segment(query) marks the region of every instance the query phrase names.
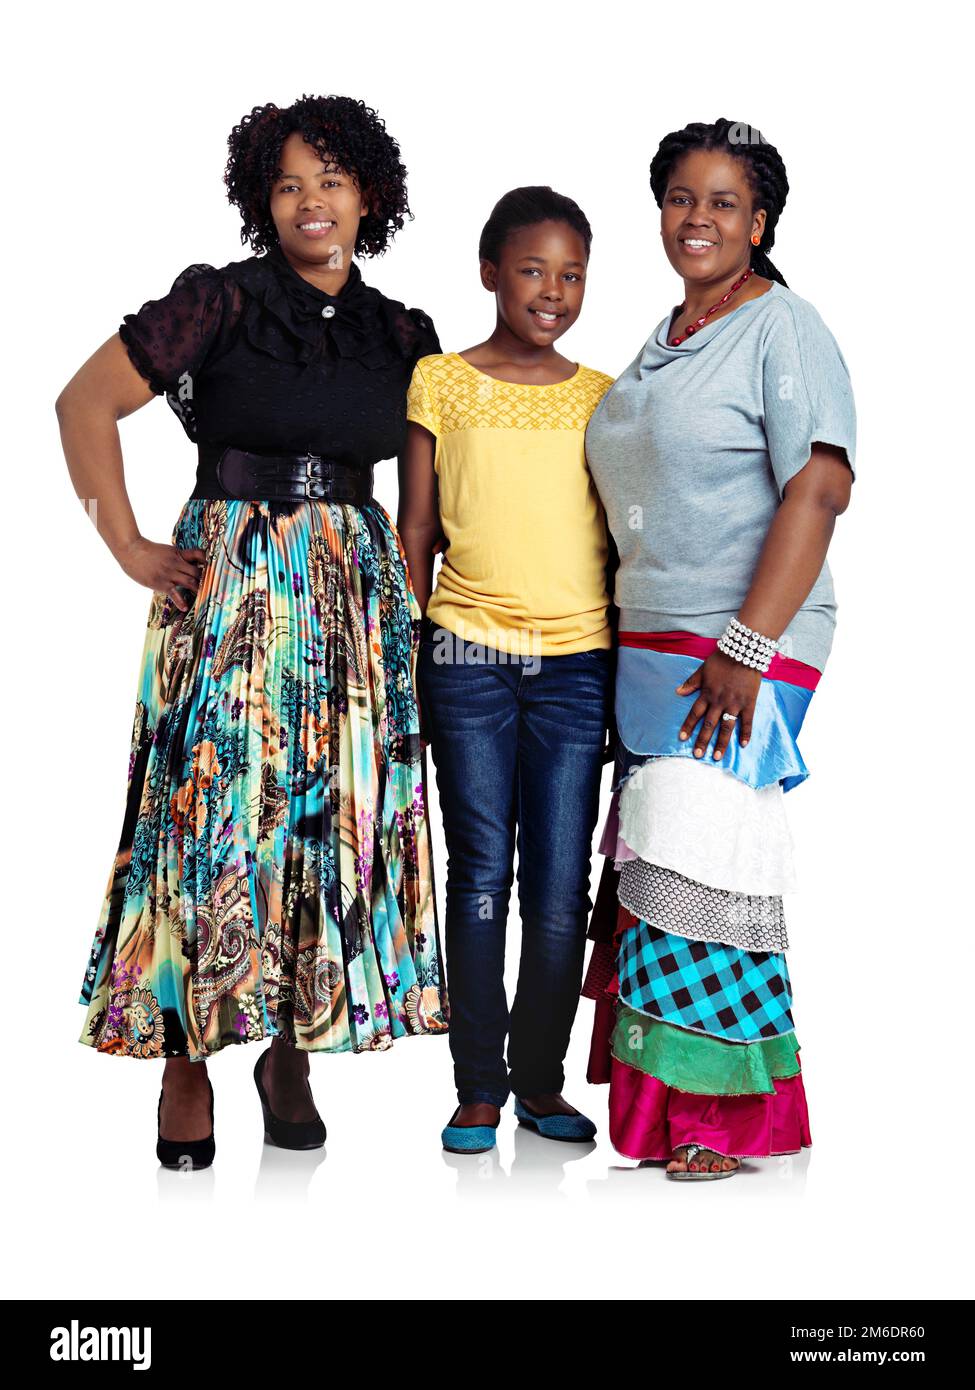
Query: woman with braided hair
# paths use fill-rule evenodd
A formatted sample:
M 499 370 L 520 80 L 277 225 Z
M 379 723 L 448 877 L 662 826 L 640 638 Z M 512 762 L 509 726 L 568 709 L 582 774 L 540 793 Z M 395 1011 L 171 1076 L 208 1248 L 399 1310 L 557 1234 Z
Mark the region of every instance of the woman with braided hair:
M 793 1015 L 782 898 L 796 878 L 782 797 L 808 776 L 796 739 L 830 650 L 837 608 L 826 555 L 836 518 L 849 504 L 855 453 L 855 413 L 847 367 L 832 335 L 812 305 L 790 290 L 768 256 L 789 188 L 781 155 L 752 127 L 720 120 L 689 125 L 663 139 L 649 169 L 665 254 L 684 284 L 682 302 L 663 319 L 593 413 L 586 434 L 587 456 L 619 554 L 615 601 L 620 610 L 616 703 L 618 746 L 612 807 L 601 847 L 607 858 L 590 929 L 595 944 L 583 993 L 597 1000 L 589 1080 L 610 1082 L 610 1134 L 618 1151 L 641 1160 L 666 1160 L 668 1176 L 687 1180 L 731 1176 L 744 1158 L 794 1152 L 811 1142 Z

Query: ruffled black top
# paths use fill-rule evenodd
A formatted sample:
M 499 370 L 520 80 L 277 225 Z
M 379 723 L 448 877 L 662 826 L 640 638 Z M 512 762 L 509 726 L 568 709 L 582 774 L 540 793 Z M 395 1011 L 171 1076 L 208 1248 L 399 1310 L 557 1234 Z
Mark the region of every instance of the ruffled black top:
M 355 261 L 342 291 L 333 296 L 304 280 L 277 247 L 264 254 L 216 268 L 200 263 L 180 272 L 167 296 L 146 302 L 137 314 L 126 314 L 118 330 L 132 361 L 155 393 L 165 395 L 191 441 L 263 451 L 312 452 L 347 463 L 367 466 L 400 453 L 406 440 L 405 398 L 417 357 L 441 351 L 435 327 L 425 312 L 389 298 L 365 283 Z

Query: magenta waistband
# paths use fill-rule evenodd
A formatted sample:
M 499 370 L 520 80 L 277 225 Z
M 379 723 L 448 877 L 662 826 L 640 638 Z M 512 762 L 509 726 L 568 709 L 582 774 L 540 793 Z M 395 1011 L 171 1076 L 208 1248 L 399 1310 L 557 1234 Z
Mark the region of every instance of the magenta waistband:
M 717 648 L 717 639 L 703 637 L 685 631 L 653 632 L 619 631 L 618 636 L 618 645 L 705 658 Z M 822 673 L 814 666 L 775 653 L 765 678 L 781 681 L 815 691 Z

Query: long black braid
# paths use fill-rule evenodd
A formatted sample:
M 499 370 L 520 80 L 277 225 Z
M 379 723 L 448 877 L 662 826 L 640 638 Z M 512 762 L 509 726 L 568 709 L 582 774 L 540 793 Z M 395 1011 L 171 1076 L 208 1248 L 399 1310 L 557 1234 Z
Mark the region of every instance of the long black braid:
M 787 282 L 770 260 L 768 254 L 774 244 L 776 225 L 786 202 L 789 186 L 784 163 L 776 148 L 765 141 L 758 130 L 745 124 L 721 118 L 712 123 L 692 123 L 664 137 L 650 164 L 650 185 L 657 204 L 661 208 L 672 168 L 679 159 L 692 150 L 721 150 L 743 162 L 752 188 L 755 208 L 765 208 L 766 218 L 760 245 L 751 247 L 750 265 L 755 272 L 786 286 Z

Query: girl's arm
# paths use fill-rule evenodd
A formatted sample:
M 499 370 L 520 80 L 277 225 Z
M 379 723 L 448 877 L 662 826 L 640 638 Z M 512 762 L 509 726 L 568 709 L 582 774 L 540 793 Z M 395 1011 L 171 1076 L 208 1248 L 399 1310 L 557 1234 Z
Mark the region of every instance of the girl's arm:
M 189 608 L 177 586 L 196 591 L 200 573 L 191 560 L 206 561 L 203 551 L 154 543 L 141 536 L 126 489 L 118 421 L 149 403 L 155 394 L 133 364 L 117 333 L 96 350 L 61 391 L 55 403 L 66 465 L 77 496 L 83 501 L 99 533 L 124 571 L 132 578 L 157 592 L 166 592 L 180 610 Z
M 434 435 L 422 425 L 411 420 L 407 422 L 407 440 L 404 452 L 398 459 L 399 489 L 397 528 L 405 551 L 408 571 L 419 606 L 425 614 L 433 586 L 434 554 L 441 549 L 443 541 L 439 510 L 437 480 L 434 462 L 436 441 Z
M 824 564 L 837 516 L 847 509 L 850 498 L 852 475 L 844 449 L 816 442 L 806 463 L 785 486 L 782 501 L 769 528 L 749 590 L 738 616 L 743 623 L 766 636 L 779 638 L 810 592 Z M 736 724 L 720 719 L 723 711 L 740 713 L 740 744 L 745 747 L 750 737 L 754 710 L 762 675 L 716 649 L 676 691 L 681 695 L 700 692 L 678 735 L 687 740 L 703 716 L 693 754 L 703 757 L 716 725 L 720 726 L 713 757 L 720 760 Z

